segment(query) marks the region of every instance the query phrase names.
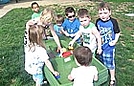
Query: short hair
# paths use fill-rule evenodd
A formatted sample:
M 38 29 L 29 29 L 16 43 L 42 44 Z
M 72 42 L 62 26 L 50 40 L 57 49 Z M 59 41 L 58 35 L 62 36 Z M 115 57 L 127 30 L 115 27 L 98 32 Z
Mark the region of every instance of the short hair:
M 89 14 L 87 9 L 83 8 L 81 9 L 79 9 L 77 14 L 79 15 L 77 16 L 82 18 L 86 16 L 89 17 Z
M 91 63 L 92 59 L 92 54 L 91 50 L 87 47 L 83 46 L 79 46 L 81 47 L 76 48 L 73 53 L 74 56 L 79 64 L 83 66 L 87 66 Z
M 31 7 L 32 9 L 34 4 L 35 5 L 36 4 L 39 8 L 39 4 L 37 2 L 33 2 L 31 5 Z
M 61 23 L 62 24 L 64 20 L 64 17 L 63 16 L 59 14 L 60 15 L 56 15 L 55 19 L 56 23 Z
M 75 11 L 73 7 L 67 7 L 65 10 L 65 14 L 67 17 L 69 12 L 70 13 L 74 12 L 75 15 Z
M 98 10 L 103 10 L 105 8 L 109 10 L 110 11 L 111 10 L 110 5 L 106 2 L 101 2 L 99 5 Z

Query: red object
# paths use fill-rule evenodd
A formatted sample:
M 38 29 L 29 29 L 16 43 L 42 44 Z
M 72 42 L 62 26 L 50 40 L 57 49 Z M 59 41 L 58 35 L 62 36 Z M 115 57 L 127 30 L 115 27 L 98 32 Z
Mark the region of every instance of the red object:
M 72 51 L 66 51 L 68 52 L 63 52 L 62 55 L 64 58 L 68 57 L 73 54 L 70 52 Z

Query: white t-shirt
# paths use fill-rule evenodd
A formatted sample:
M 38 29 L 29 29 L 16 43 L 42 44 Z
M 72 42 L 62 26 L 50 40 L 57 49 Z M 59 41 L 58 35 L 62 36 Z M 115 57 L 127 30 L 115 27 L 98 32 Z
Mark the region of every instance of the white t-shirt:
M 95 66 L 91 66 L 85 67 L 86 66 L 81 66 L 77 68 L 73 68 L 71 72 L 71 76 L 75 79 L 74 80 L 73 86 L 93 86 L 93 82 L 94 76 L 98 74 L 97 68 Z
M 26 53 L 25 51 L 25 70 L 30 74 L 38 74 L 42 73 L 42 68 L 44 64 L 45 60 L 49 59 L 49 55 L 48 57 L 46 50 L 43 48 L 37 45 L 36 44 L 35 50 L 33 53 L 30 49 L 30 52 L 29 49 Z
M 80 26 L 80 32 L 82 33 L 83 45 L 84 46 L 86 46 L 90 48 L 92 52 L 96 52 L 95 51 L 97 47 L 97 41 L 95 40 L 97 40 L 95 36 L 92 32 L 93 29 L 96 29 L 96 26 L 92 23 L 90 22 L 89 26 L 86 28 L 85 28 L 82 26 Z

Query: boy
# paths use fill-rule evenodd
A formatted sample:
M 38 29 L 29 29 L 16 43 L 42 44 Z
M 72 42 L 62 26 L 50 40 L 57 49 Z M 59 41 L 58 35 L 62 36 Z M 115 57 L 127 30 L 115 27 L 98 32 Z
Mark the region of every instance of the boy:
M 92 54 L 91 50 L 87 47 L 81 46 L 82 47 L 77 47 L 79 48 L 75 49 L 73 53 L 75 60 L 76 64 L 80 67 L 74 68 L 73 68 L 70 75 L 68 75 L 68 79 L 71 80 L 75 79 L 74 80 L 73 86 L 93 86 L 93 81 L 97 81 L 98 79 L 98 72 L 96 67 L 95 66 L 91 66 L 89 65 L 92 61 Z
M 63 33 L 62 32 L 62 28 L 63 30 L 62 24 L 64 20 L 64 17 L 61 15 L 57 15 L 55 18 L 56 24 L 54 25 L 54 29 L 57 35 L 57 36 L 61 37 Z
M 77 39 L 81 36 L 82 36 L 83 41 L 82 45 L 83 43 L 83 46 L 86 46 L 90 48 L 93 54 L 94 52 L 95 54 L 96 48 L 97 50 L 98 55 L 99 53 L 100 55 L 102 51 L 101 46 L 101 38 L 99 33 L 95 25 L 91 22 L 90 21 L 91 19 L 88 13 L 88 10 L 86 9 L 79 9 L 78 13 L 78 17 L 81 24 L 80 29 L 77 33 L 73 40 L 68 44 L 72 46 Z M 98 45 L 98 49 L 97 49 L 97 45 Z
M 32 10 L 34 13 L 32 15 L 32 19 L 39 17 L 40 17 L 41 12 L 40 9 L 40 8 L 37 2 L 33 2 L 31 5 Z
M 102 40 L 102 51 L 103 51 L 101 55 L 100 54 L 100 59 L 107 68 L 109 69 L 111 78 L 110 79 L 110 86 L 114 86 L 116 85 L 115 76 L 115 59 L 114 61 L 115 53 L 115 45 L 117 42 L 119 38 L 120 32 L 120 28 L 119 30 L 118 24 L 116 20 L 116 19 L 110 17 L 111 13 L 111 10 L 108 4 L 104 2 L 100 3 L 98 10 L 99 18 L 98 20 L 97 18 L 96 25 L 98 30 L 99 30 Z
M 70 37 L 73 38 L 75 38 L 73 37 L 77 34 L 75 33 L 79 31 L 80 22 L 79 21 L 75 16 L 75 11 L 73 7 L 67 7 L 65 10 L 66 19 L 64 21 L 62 25 L 63 26 L 63 30 L 62 30 L 65 35 Z M 80 41 L 81 40 L 77 41 L 80 42 Z

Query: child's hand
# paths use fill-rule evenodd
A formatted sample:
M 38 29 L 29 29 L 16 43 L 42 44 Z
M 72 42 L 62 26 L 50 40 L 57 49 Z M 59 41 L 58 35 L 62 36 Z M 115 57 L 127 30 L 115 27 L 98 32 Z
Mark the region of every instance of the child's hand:
M 69 73 L 68 78 L 71 82 L 73 79 L 71 75 Z
M 61 52 L 61 49 L 63 48 L 58 47 L 56 51 L 57 52 Z
M 69 46 L 73 46 L 74 42 L 72 41 L 70 41 L 69 44 Z
M 110 42 L 109 43 L 110 46 L 113 46 L 117 43 L 115 42 L 117 41 L 113 40 Z
M 65 34 L 66 36 L 70 36 L 66 31 Z
M 97 49 L 97 54 L 101 54 L 102 53 L 102 49 L 100 48 Z
M 56 76 L 60 75 L 59 74 L 57 71 L 55 71 L 52 73 Z

